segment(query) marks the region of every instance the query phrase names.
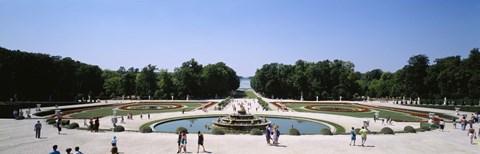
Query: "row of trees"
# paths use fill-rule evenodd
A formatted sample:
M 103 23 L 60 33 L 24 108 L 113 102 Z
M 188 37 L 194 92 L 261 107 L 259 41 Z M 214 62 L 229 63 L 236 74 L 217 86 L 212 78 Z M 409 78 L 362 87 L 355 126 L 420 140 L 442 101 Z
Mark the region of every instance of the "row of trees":
M 4 48 L 0 48 L 0 100 L 6 100 L 13 99 L 26 101 L 27 100 L 49 100 L 53 99 L 60 100 L 72 100 L 76 97 L 84 97 L 88 95 L 97 95 L 101 93 L 103 81 L 102 76 L 102 71 L 98 66 L 88 65 L 68 58 L 62 58 L 58 56 L 50 56 L 46 54 L 32 53 L 8 50 Z
M 167 99 L 171 99 L 171 97 L 185 99 L 187 95 L 191 98 L 207 98 L 222 97 L 230 94 L 239 87 L 239 79 L 235 71 L 221 62 L 214 64 L 209 64 L 204 67 L 193 59 L 183 63 L 181 67 L 175 69 L 174 72 L 169 72 L 165 69 L 160 70 L 155 66 L 149 65 L 140 70 L 132 68 L 126 70 L 122 66 L 118 71 L 105 70 L 102 75 L 105 80 L 103 88 L 105 89 L 105 94 L 110 97 L 114 97 L 125 96 L 129 97 L 133 95 L 137 95 L 144 98 Z
M 35 101 L 39 100 L 44 101 L 51 100 L 56 101 L 86 99 L 91 95 L 91 99 L 101 99 L 125 96 L 126 97 L 138 96 L 143 98 L 162 99 L 171 99 L 171 95 L 177 98 L 185 99 L 187 95 L 193 98 L 212 98 L 216 96 L 224 96 L 235 90 L 239 87 L 239 79 L 235 71 L 223 63 L 209 64 L 204 67 L 193 59 L 183 63 L 181 67 L 175 69 L 173 73 L 163 69 L 159 70 L 155 65 L 149 65 L 141 69 L 133 68 L 126 69 L 121 66 L 117 71 L 103 70 L 96 66 L 83 63 L 68 58 L 37 53 L 31 53 L 0 48 L 0 100 L 4 100 Z
M 365 73 L 355 72 L 353 63 L 337 60 L 331 61 L 327 60 L 314 63 L 299 60 L 293 65 L 286 65 L 274 63 L 265 65 L 260 69 L 257 70 L 255 75 L 251 82 L 251 86 L 257 91 L 269 97 L 282 98 L 299 98 L 303 92 L 303 98 L 313 100 L 318 96 L 322 99 L 338 99 L 339 95 L 348 99 L 357 98 L 361 96 L 378 97 L 408 97 L 415 98 L 420 97 L 425 98 L 436 99 L 445 97 L 454 99 L 475 98 L 480 97 L 480 53 L 477 47 L 471 51 L 467 58 L 463 59 L 459 56 L 453 56 L 436 59 L 432 65 L 429 59 L 426 55 L 418 55 L 410 57 L 407 65 L 395 72 L 385 72 L 379 69 L 375 69 Z

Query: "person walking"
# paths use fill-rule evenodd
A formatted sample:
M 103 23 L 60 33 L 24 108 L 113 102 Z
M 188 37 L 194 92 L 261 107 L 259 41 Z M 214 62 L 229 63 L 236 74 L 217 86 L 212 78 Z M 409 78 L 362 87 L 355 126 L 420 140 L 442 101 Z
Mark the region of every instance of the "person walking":
M 455 130 L 456 128 L 456 123 L 457 125 L 456 118 L 453 118 L 452 121 L 453 121 L 452 124 L 454 128 Z
M 150 119 L 150 113 L 148 111 L 147 117 L 148 115 L 148 119 Z
M 439 123 L 440 128 L 440 132 L 441 130 L 443 133 L 445 125 L 445 122 L 442 118 Z
M 180 147 L 179 151 L 180 153 L 182 148 L 184 151 L 184 153 L 187 153 L 187 148 L 186 150 L 187 144 L 187 138 L 185 130 L 184 132 L 183 130 L 182 135 L 180 142 Z
M 125 124 L 124 119 L 123 115 L 122 117 L 121 115 L 121 123 L 124 124 Z
M 34 126 L 34 130 L 36 133 L 35 137 L 38 138 L 40 138 L 41 130 L 42 126 L 40 122 L 41 121 L 37 121 L 37 122 Z
M 470 126 L 470 129 L 468 131 L 467 136 L 469 136 L 470 140 L 470 144 L 473 144 L 473 139 L 475 138 L 476 140 L 477 137 L 475 133 L 475 128 L 474 130 L 472 126 Z
M 111 143 L 112 147 L 116 147 L 117 145 L 117 140 L 116 136 L 113 136 Z
M 367 131 L 363 126 L 362 129 L 360 131 L 361 136 L 362 140 L 362 146 L 364 146 L 365 142 L 366 144 L 367 136 Z
M 83 152 L 79 151 L 79 147 L 77 146 L 76 145 L 74 154 L 83 154 Z
M 57 145 L 53 145 L 52 149 L 53 147 L 53 151 L 48 154 L 60 154 L 59 150 L 58 152 L 57 150 L 58 146 Z
M 351 146 L 352 144 L 353 141 L 353 146 L 355 146 L 356 138 L 356 136 L 355 131 L 353 126 L 350 133 L 351 135 L 351 141 L 349 145 Z
M 71 154 L 72 149 L 71 148 L 67 148 L 66 151 L 67 154 Z
M 198 132 L 198 142 L 197 153 L 199 153 L 199 149 L 201 145 L 203 149 L 203 152 L 207 152 L 206 151 L 204 147 L 204 138 L 203 134 L 199 131 Z
M 92 132 L 94 131 L 94 124 L 93 119 L 90 119 L 89 122 L 89 131 Z
M 99 131 L 99 127 L 100 123 L 99 122 L 99 118 L 96 118 L 94 128 L 95 128 L 95 132 L 98 132 Z
M 467 121 L 465 117 L 466 116 L 463 116 L 460 122 L 461 123 L 461 127 L 462 131 L 465 131 L 466 127 Z
M 268 126 L 267 124 L 265 132 L 266 136 L 267 145 L 271 145 L 270 143 L 271 137 L 271 133 L 270 135 L 271 132 L 269 124 Z
M 272 141 L 272 145 L 277 146 L 277 141 L 276 143 L 277 139 L 277 127 L 276 126 L 278 125 L 274 125 L 271 133 Z
M 56 124 L 58 132 L 58 134 L 60 134 L 62 129 L 61 126 L 61 121 L 59 118 Z
M 179 131 L 178 133 L 178 137 L 177 141 L 178 145 L 178 149 L 177 153 L 180 153 L 181 151 L 181 143 L 182 135 L 183 131 Z

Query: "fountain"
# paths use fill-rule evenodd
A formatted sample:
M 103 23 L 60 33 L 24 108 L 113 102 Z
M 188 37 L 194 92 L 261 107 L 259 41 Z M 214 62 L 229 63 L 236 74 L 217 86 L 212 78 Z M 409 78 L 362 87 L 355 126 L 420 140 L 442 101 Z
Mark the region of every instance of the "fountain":
M 214 126 L 231 130 L 235 130 L 248 131 L 254 128 L 262 129 L 266 129 L 264 128 L 272 122 L 268 121 L 267 121 L 266 117 L 260 118 L 246 112 L 245 107 L 244 109 L 243 104 L 241 104 L 240 107 L 241 109 L 236 113 L 231 114 L 228 116 L 219 118 L 215 121 L 213 123 Z

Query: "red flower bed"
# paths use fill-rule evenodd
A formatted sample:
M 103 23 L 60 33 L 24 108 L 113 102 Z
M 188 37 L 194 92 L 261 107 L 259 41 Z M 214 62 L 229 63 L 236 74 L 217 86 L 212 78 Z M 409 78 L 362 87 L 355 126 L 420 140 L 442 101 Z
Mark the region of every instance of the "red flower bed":
M 285 107 L 282 107 L 284 106 L 277 104 L 279 103 L 273 102 L 271 103 L 278 108 L 279 108 L 283 111 L 288 111 L 289 109 Z
M 198 110 L 203 110 L 212 106 L 216 104 L 218 102 L 211 102 L 206 105 L 202 107 L 198 108 Z

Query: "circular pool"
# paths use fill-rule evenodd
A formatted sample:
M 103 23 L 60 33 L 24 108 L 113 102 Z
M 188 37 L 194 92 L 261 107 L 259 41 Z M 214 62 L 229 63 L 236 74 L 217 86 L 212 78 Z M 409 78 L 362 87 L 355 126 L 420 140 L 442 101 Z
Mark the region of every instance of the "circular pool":
M 176 128 L 181 127 L 185 127 L 190 132 L 195 132 L 202 131 L 200 132 L 210 133 L 213 127 L 212 122 L 218 119 L 218 117 L 207 117 L 203 118 L 194 118 L 175 120 L 163 122 L 159 123 L 154 126 L 154 130 L 158 132 L 168 132 L 175 133 Z M 288 134 L 289 129 L 293 127 L 299 130 L 300 134 L 320 134 L 320 130 L 325 128 L 330 129 L 330 127 L 324 124 L 315 122 L 308 120 L 304 120 L 291 118 L 287 118 L 267 117 L 267 120 L 272 122 L 272 124 L 276 124 L 280 126 L 279 129 L 282 134 Z

